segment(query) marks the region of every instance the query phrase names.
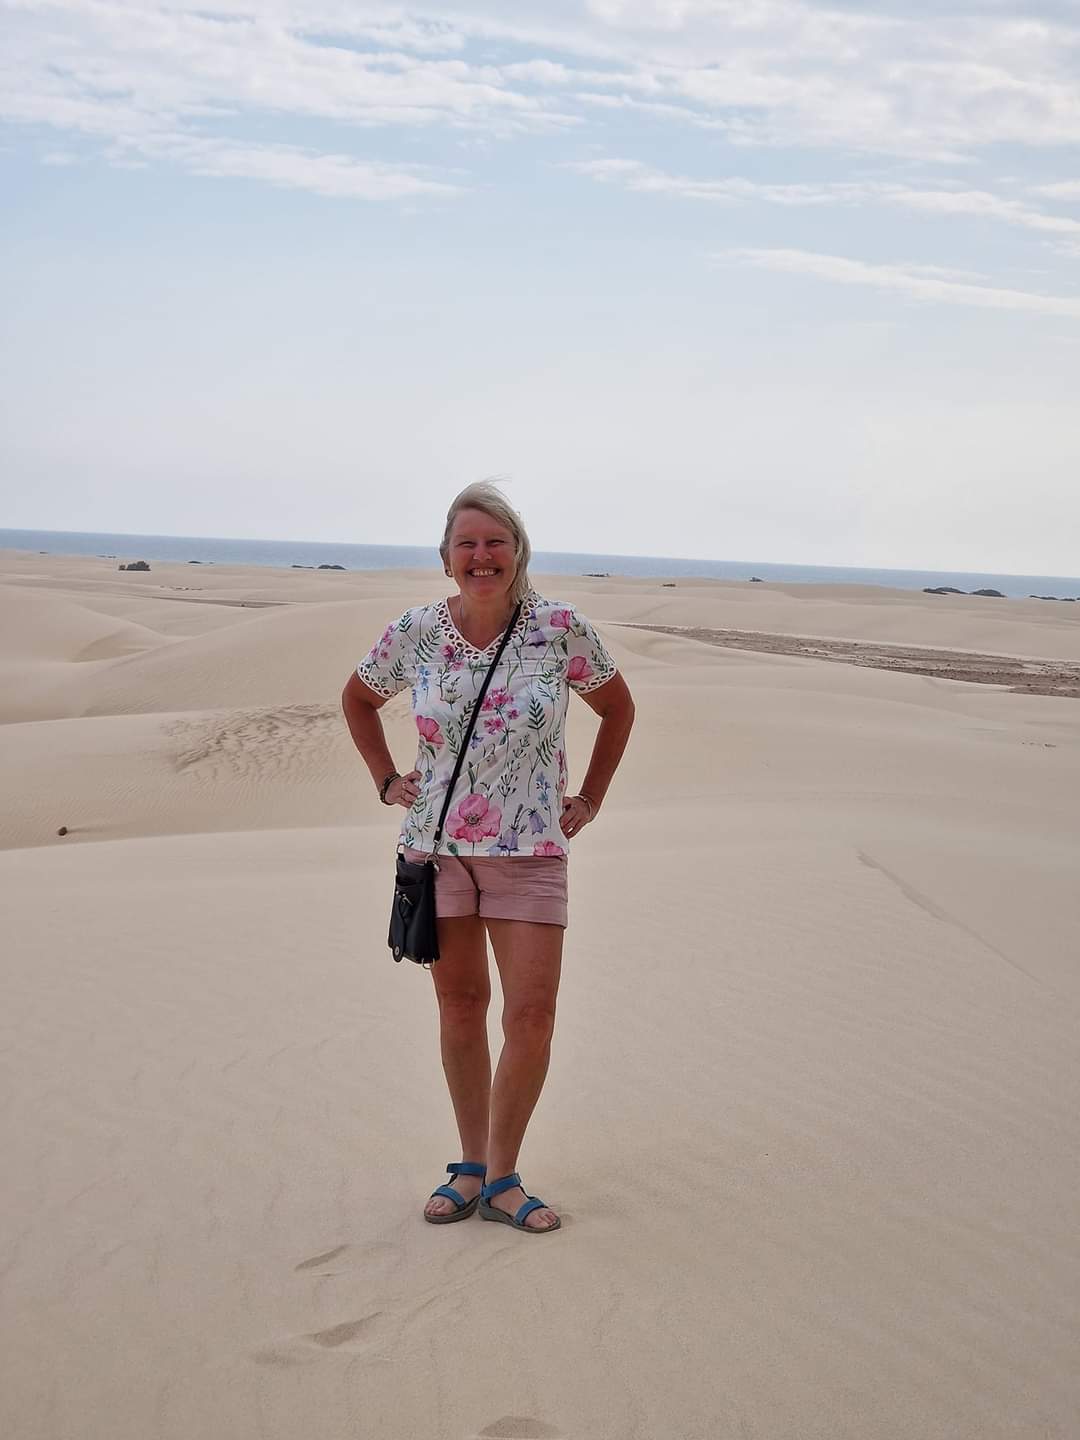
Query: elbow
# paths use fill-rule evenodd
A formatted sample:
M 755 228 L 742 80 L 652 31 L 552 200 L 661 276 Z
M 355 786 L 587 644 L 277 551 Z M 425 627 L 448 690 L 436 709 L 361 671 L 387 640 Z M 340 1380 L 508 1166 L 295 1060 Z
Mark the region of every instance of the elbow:
M 366 713 L 376 715 L 384 701 L 376 694 L 360 679 L 359 675 L 354 672 L 349 677 L 342 691 L 341 698 L 342 709 L 347 720 L 351 723 Z

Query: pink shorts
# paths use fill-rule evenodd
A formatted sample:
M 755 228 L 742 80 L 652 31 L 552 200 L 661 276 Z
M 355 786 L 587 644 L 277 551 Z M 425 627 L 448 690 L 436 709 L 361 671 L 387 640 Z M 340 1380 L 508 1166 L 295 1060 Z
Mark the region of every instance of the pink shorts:
M 436 889 L 436 909 L 438 918 L 451 918 L 475 915 L 493 919 L 519 920 L 567 926 L 567 857 L 535 856 L 499 857 L 457 857 L 440 852 Z M 406 858 L 415 862 L 426 858 L 426 852 L 406 849 Z

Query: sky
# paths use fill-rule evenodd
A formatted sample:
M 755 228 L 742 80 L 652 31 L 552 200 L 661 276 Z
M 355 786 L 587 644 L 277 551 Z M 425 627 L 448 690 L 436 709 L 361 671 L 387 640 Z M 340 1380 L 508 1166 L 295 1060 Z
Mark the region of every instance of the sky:
M 1071 0 L 899 0 L 865 4 L 788 0 L 548 0 L 545 4 L 466 0 L 428 8 L 341 0 L 0 0 L 0 526 L 404 544 L 437 541 L 449 499 L 470 480 L 501 476 L 538 549 L 1065 575 L 1080 573 L 1080 7 Z

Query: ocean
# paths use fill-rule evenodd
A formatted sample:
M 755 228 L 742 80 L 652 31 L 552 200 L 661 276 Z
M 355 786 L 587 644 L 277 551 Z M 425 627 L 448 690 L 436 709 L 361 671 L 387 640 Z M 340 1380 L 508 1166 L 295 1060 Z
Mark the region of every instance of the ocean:
M 536 551 L 531 568 L 536 574 L 596 574 L 673 579 L 694 577 L 746 581 L 755 576 L 764 581 L 813 584 L 854 584 L 920 590 L 926 587 L 951 586 L 961 590 L 993 589 L 1015 598 L 1031 596 L 1080 597 L 1080 578 L 971 572 L 815 566 L 744 560 L 713 560 Z M 137 560 L 256 565 L 277 567 L 339 565 L 348 570 L 377 570 L 399 568 L 430 568 L 439 564 L 436 548 L 337 543 L 0 529 L 0 548 L 69 555 L 103 556 L 121 561 Z

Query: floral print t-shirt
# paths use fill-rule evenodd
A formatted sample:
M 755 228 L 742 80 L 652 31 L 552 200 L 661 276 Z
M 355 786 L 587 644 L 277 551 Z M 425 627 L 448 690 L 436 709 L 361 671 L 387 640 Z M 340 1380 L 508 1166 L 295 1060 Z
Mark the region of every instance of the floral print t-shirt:
M 584 694 L 606 683 L 617 672 L 614 662 L 590 623 L 571 606 L 547 600 L 530 591 L 484 699 L 444 827 L 442 849 L 465 856 L 564 856 L 567 841 L 558 824 L 567 780 L 564 733 L 570 688 Z M 407 848 L 431 851 L 435 828 L 468 719 L 502 636 L 482 651 L 467 643 L 454 625 L 445 600 L 409 610 L 388 628 L 356 668 L 361 681 L 386 699 L 411 686 L 412 710 L 418 736 L 419 797 L 402 822 L 401 839 Z

